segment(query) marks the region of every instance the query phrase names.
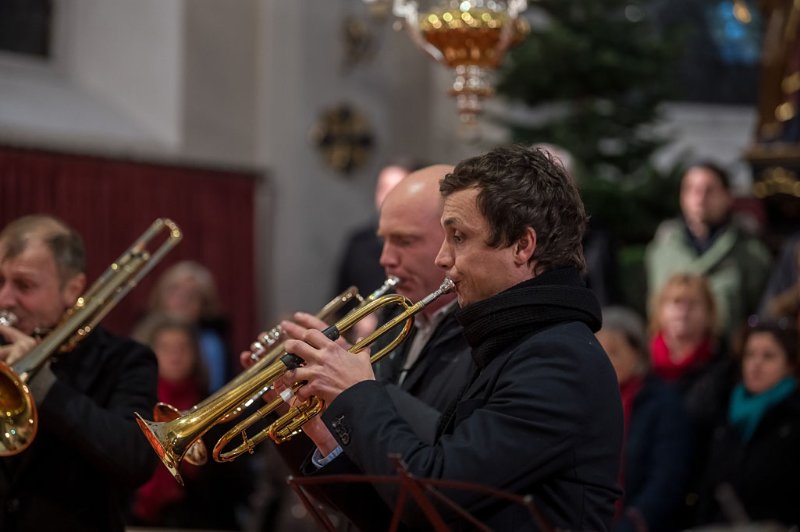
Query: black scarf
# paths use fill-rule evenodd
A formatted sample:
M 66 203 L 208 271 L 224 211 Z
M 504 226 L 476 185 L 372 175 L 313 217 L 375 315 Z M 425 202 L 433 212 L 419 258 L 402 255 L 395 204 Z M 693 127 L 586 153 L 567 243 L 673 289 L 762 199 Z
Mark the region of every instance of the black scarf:
M 518 284 L 492 297 L 472 304 L 458 311 L 456 317 L 472 350 L 472 356 L 477 368 L 455 401 L 451 403 L 440 419 L 439 435 L 451 429 L 457 404 L 469 386 L 494 357 L 533 334 L 556 324 L 573 321 L 583 322 L 593 331 L 599 330 L 601 323 L 601 311 L 599 303 L 593 292 L 584 286 L 578 270 L 570 266 L 547 271 L 531 279 Z
M 516 285 L 488 299 L 474 303 L 457 312 L 456 317 L 464 329 L 465 336 L 472 349 L 472 356 L 477 366 L 482 369 L 499 352 L 528 336 L 550 326 L 567 321 L 578 321 L 586 323 L 593 331 L 599 330 L 601 323 L 601 312 L 599 303 L 593 292 L 584 286 L 577 269 L 569 267 L 547 271 L 534 278 Z

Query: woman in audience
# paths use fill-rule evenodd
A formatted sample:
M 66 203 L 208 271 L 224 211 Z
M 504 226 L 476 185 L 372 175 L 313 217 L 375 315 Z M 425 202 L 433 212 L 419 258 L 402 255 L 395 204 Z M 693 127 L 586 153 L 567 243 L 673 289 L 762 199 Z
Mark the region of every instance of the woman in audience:
M 716 523 L 730 521 L 742 508 L 750 519 L 759 522 L 772 521 L 796 528 L 800 523 L 800 507 L 797 488 L 800 475 L 800 397 L 797 387 L 796 375 L 798 352 L 797 329 L 781 327 L 774 323 L 764 323 L 751 327 L 744 342 L 741 365 L 741 380 L 730 395 L 727 410 L 714 433 L 709 461 L 704 480 L 704 495 L 701 499 L 699 523 Z
M 224 530 L 240 530 L 247 515 L 247 507 L 253 488 L 253 473 L 250 456 L 246 455 L 230 463 L 218 463 L 209 457 L 207 463 L 200 467 L 190 466 L 185 460 L 181 465 L 181 473 L 186 487 L 181 488 L 164 466 L 159 466 L 154 477 L 138 492 L 133 508 L 133 523 L 181 528 Z M 158 399 L 183 411 L 190 408 L 206 397 L 208 388 L 204 362 L 200 355 L 197 330 L 194 325 L 168 316 L 153 314 L 143 321 L 134 336 L 153 348 L 159 363 Z M 219 438 L 231 426 L 223 424 L 212 429 L 202 438 L 209 453 Z
M 167 317 L 154 317 L 149 332 L 149 337 L 142 339 L 151 346 L 157 357 L 159 370 L 158 389 L 158 397 L 159 401 L 169 404 L 182 411 L 190 408 L 202 399 L 207 388 L 204 367 L 199 354 L 199 347 L 195 330 L 190 324 Z M 183 524 L 181 516 L 187 513 L 183 509 L 186 497 L 185 489 L 177 483 L 166 468 L 159 466 L 150 480 L 137 491 L 132 511 L 135 521 L 142 524 L 156 525 L 179 526 Z M 196 479 L 200 471 L 196 468 L 184 462 L 181 466 L 181 472 L 189 485 Z
M 730 387 L 734 368 L 727 351 L 727 342 L 719 336 L 719 327 L 714 296 L 706 279 L 700 274 L 680 273 L 672 276 L 656 296 L 651 308 L 650 330 L 651 336 L 650 348 L 653 372 L 667 382 L 675 386 L 681 395 L 692 423 L 696 429 L 712 421 L 723 404 Z
M 681 397 L 689 420 L 692 448 L 690 463 L 690 477 L 687 482 L 687 490 L 678 522 L 683 527 L 692 521 L 698 500 L 699 477 L 706 460 L 708 445 L 715 420 L 719 417 L 735 379 L 736 368 L 728 353 L 727 342 L 720 337 L 715 300 L 707 280 L 700 274 L 680 273 L 671 276 L 652 302 L 650 319 L 652 371 L 675 389 Z
M 198 330 L 201 354 L 208 372 L 208 380 L 209 392 L 214 392 L 230 379 L 230 361 L 226 344 L 227 325 L 220 315 L 216 287 L 209 269 L 193 261 L 181 261 L 165 271 L 160 277 L 150 297 L 150 313 L 162 314 L 194 324 Z
M 680 396 L 650 371 L 650 363 L 644 322 L 634 311 L 621 307 L 608 307 L 603 310 L 603 327 L 596 335 L 610 359 L 618 376 L 623 406 L 625 429 L 621 482 L 624 491 L 614 528 L 616 532 L 642 530 L 657 531 L 674 529 L 673 518 L 682 501 L 689 465 L 690 447 L 688 423 Z

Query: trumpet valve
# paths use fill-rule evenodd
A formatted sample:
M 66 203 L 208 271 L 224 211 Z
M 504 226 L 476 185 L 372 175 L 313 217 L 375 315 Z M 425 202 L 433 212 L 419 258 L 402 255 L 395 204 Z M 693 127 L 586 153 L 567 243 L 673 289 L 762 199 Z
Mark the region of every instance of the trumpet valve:
M 282 339 L 283 331 L 278 325 L 269 331 L 260 335 L 256 341 L 251 344 L 250 349 L 251 353 L 250 357 L 253 362 L 257 362 L 263 355 L 267 351 L 273 347 Z

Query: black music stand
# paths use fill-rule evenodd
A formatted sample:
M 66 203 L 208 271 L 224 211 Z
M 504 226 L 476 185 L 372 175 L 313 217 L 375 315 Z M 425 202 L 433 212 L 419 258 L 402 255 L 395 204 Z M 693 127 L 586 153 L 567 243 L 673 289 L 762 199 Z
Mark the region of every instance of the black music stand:
M 486 525 L 478 520 L 466 510 L 440 491 L 440 488 L 469 491 L 524 506 L 540 530 L 545 531 L 553 531 L 534 504 L 531 496 L 520 496 L 475 483 L 424 478 L 419 478 L 409 473 L 406 466 L 397 454 L 390 457 L 395 467 L 397 476 L 347 474 L 312 477 L 288 477 L 287 482 L 298 496 L 321 528 L 330 532 L 335 532 L 336 528 L 320 505 L 315 503 L 306 486 L 356 483 L 389 484 L 399 485 L 400 489 L 393 511 L 390 532 L 398 530 L 401 517 L 409 500 L 413 500 L 419 507 L 433 530 L 437 532 L 451 530 L 433 503 L 434 500 L 447 507 L 476 530 L 491 531 Z

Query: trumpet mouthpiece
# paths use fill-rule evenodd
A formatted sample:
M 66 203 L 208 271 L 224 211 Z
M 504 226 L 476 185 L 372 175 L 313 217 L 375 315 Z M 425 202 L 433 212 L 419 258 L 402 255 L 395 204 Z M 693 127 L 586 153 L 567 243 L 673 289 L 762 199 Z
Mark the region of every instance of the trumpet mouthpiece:
M 450 279 L 449 278 L 445 278 L 442 283 L 439 289 L 441 292 L 441 294 L 445 294 L 450 292 L 454 290 L 455 286 L 454 282 Z
M 425 297 L 420 303 L 424 307 L 431 303 L 439 297 L 443 295 L 452 291 L 455 286 L 453 281 L 446 277 L 439 288 L 434 292 Z
M 11 327 L 15 325 L 18 320 L 17 316 L 13 312 L 5 310 L 0 310 L 0 325 L 3 325 Z

